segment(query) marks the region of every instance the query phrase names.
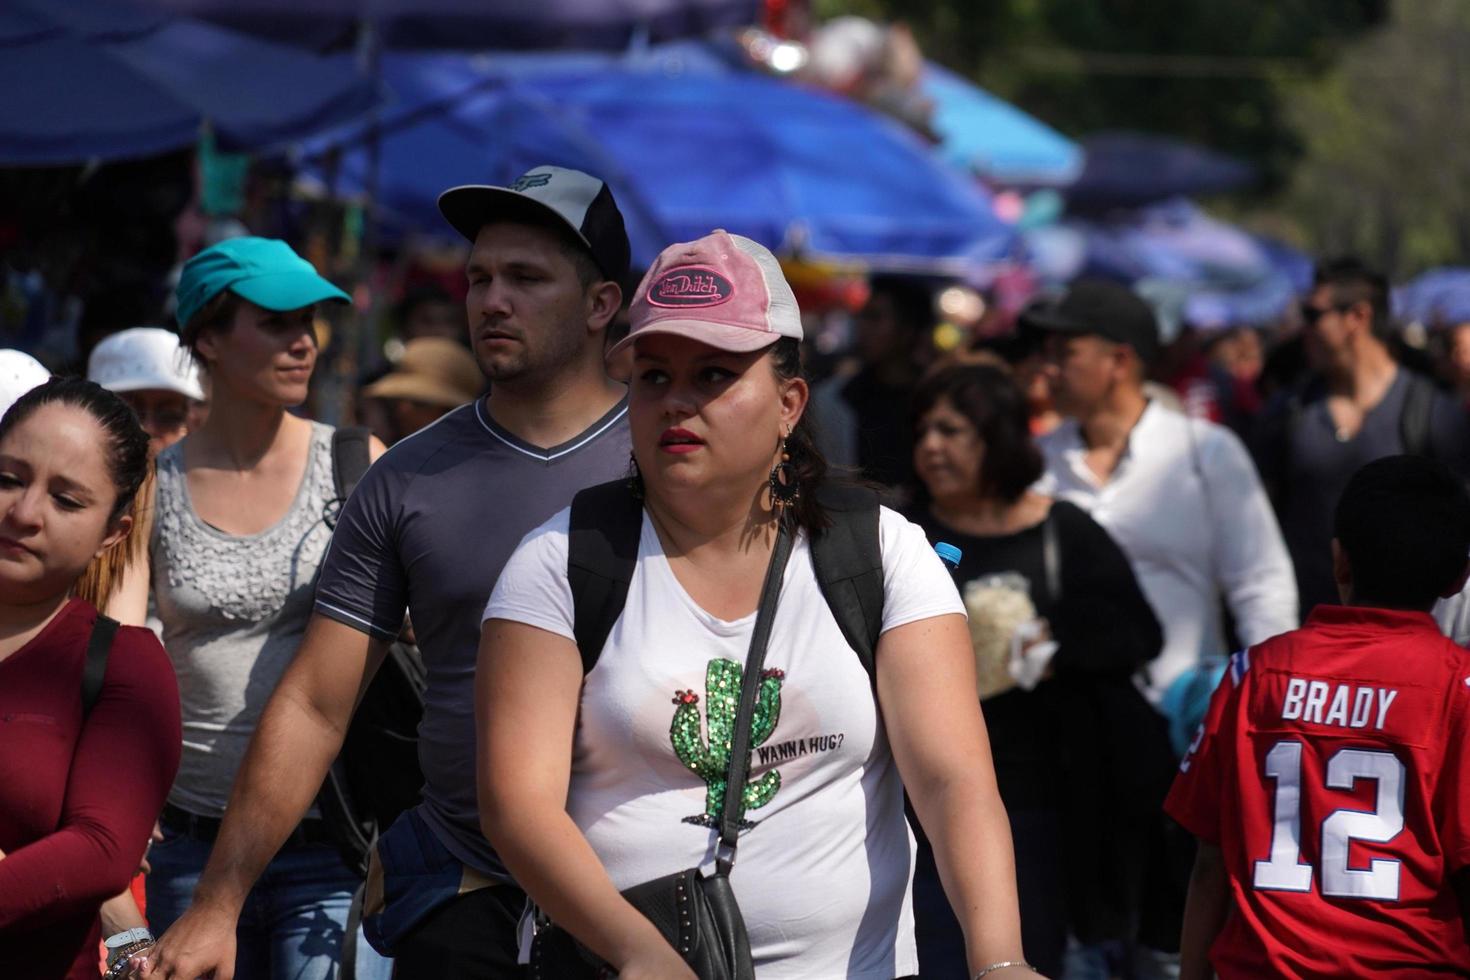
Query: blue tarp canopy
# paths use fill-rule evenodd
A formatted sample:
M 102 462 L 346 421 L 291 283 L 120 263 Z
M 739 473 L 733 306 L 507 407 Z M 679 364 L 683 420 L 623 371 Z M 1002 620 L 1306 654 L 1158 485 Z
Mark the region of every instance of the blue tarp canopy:
M 1044 123 L 968 81 L 933 63 L 928 63 L 921 82 L 922 92 L 935 103 L 931 126 L 940 137 L 939 155 L 956 167 L 974 172 L 998 184 L 1017 186 L 1058 185 L 1072 182 L 1081 172 L 1084 157 L 1081 147 Z
M 1198 196 L 1238 189 L 1252 183 L 1258 175 L 1252 165 L 1205 148 L 1165 137 L 1135 132 L 1098 133 L 1083 140 L 1086 158 L 1081 174 L 1065 191 L 1069 209 L 1094 211 L 1119 207 L 1133 207 L 1180 196 Z
M 204 23 L 165 17 L 110 0 L 9 0 L 0 7 L 0 88 L 10 94 L 0 102 L 0 166 L 39 166 L 145 156 L 189 146 L 197 139 L 201 123 L 207 119 L 224 149 L 264 148 L 294 140 L 361 115 L 375 100 L 375 89 L 349 62 L 272 44 Z
M 1175 199 L 1124 212 L 1115 212 L 1106 220 L 1070 219 L 1063 224 L 1030 233 L 1033 254 L 1056 265 L 1041 270 L 1045 278 L 1068 279 L 1080 275 L 1104 276 L 1135 285 L 1150 283 L 1157 287 L 1178 287 L 1181 320 L 1204 330 L 1267 324 L 1279 318 L 1299 296 L 1297 276 L 1307 259 L 1284 244 L 1266 241 L 1210 216 L 1189 200 Z
M 358 127 L 309 144 L 315 175 L 334 193 L 360 194 L 370 191 L 373 145 L 380 156 L 374 198 L 386 230 L 452 235 L 434 205 L 440 191 L 460 183 L 505 183 L 538 163 L 564 164 L 598 174 L 610 183 L 627 219 L 636 264 L 646 264 L 670 242 L 694 239 L 719 226 L 789 253 L 862 259 L 880 267 L 965 273 L 1010 254 L 1014 232 L 993 215 L 988 195 L 970 179 L 946 167 L 907 129 L 852 102 L 725 66 L 702 45 L 675 45 L 640 56 L 541 55 L 500 58 L 439 54 L 385 55 L 382 69 L 393 100 L 377 129 Z
M 1470 321 L 1470 268 L 1454 267 L 1440 267 L 1428 271 L 1393 291 L 1393 314 L 1402 322 L 1417 322 L 1432 327 L 1447 327 Z
M 574 49 L 623 50 L 636 38 L 658 41 L 700 35 L 716 29 L 755 23 L 759 0 L 145 0 L 152 7 L 207 20 L 283 42 L 325 50 L 353 45 L 363 24 L 371 25 L 378 44 L 387 49 Z

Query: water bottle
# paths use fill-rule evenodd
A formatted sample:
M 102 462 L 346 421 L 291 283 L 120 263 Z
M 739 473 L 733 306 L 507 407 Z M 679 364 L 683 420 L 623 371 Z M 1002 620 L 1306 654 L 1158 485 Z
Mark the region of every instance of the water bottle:
M 957 575 L 962 555 L 962 549 L 947 542 L 937 542 L 933 548 L 953 578 Z

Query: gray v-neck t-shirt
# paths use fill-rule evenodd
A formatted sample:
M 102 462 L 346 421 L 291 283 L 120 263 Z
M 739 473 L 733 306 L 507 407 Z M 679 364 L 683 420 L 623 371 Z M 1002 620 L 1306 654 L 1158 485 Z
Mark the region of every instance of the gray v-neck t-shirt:
M 578 490 L 627 475 L 631 448 L 624 401 L 581 434 L 552 449 L 533 446 L 491 421 L 482 399 L 451 412 L 432 425 L 398 443 L 372 466 L 344 507 L 322 567 L 315 608 L 325 616 L 379 638 L 396 639 L 407 610 L 428 674 L 425 713 L 419 731 L 419 757 L 426 779 L 420 813 L 448 850 L 469 866 L 494 877 L 508 877 L 480 830 L 476 795 L 473 687 L 482 612 L 503 568 L 523 536 L 568 505 Z

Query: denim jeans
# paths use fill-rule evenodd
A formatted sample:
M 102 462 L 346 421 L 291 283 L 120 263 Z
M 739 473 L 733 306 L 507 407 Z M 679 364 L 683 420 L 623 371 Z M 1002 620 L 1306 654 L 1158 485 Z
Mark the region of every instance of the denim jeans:
M 345 925 L 352 897 L 360 881 L 329 844 L 286 845 L 271 863 L 247 897 L 237 928 L 236 980 L 337 980 Z M 212 845 L 164 826 L 164 839 L 148 852 L 152 870 L 147 879 L 148 918 L 155 935 L 164 931 L 187 910 Z M 359 932 L 356 976 L 361 980 L 389 980 L 392 964 L 369 946 Z

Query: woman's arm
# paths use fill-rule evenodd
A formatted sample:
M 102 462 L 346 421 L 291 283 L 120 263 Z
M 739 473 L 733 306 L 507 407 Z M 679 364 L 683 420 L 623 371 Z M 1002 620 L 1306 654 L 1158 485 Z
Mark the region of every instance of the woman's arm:
M 138 927 L 146 927 L 147 923 L 136 902 L 130 889 L 127 889 L 103 903 L 100 910 L 101 934 L 103 938 Z
M 888 739 L 909 797 L 933 847 L 942 883 L 963 929 L 972 974 L 994 963 L 1023 960 L 1012 842 L 1007 815 L 998 793 L 986 730 L 975 692 L 974 664 L 964 616 L 942 615 L 899 626 L 881 635 L 876 656 L 878 699 Z M 996 979 L 1025 971 L 1008 967 L 989 974 Z
M 570 639 L 521 623 L 492 619 L 484 624 L 476 677 L 477 779 L 482 830 L 519 884 L 551 919 L 616 968 L 621 978 L 693 978 L 693 974 L 650 921 L 623 899 L 566 808 L 575 728 L 583 676 L 580 655 Z
M 1181 945 L 1180 980 L 1210 980 L 1214 975 L 1208 953 L 1225 922 L 1230 909 L 1229 886 L 1219 845 L 1200 841 L 1191 875 L 1185 908 Z
M 13 851 L 0 861 L 0 928 L 39 926 L 88 906 L 94 911 L 102 902 L 122 891 L 136 872 L 152 828 L 177 769 L 181 750 L 178 690 L 167 656 L 149 631 L 125 629 L 116 638 L 101 695 L 87 719 L 70 766 L 59 830 Z

